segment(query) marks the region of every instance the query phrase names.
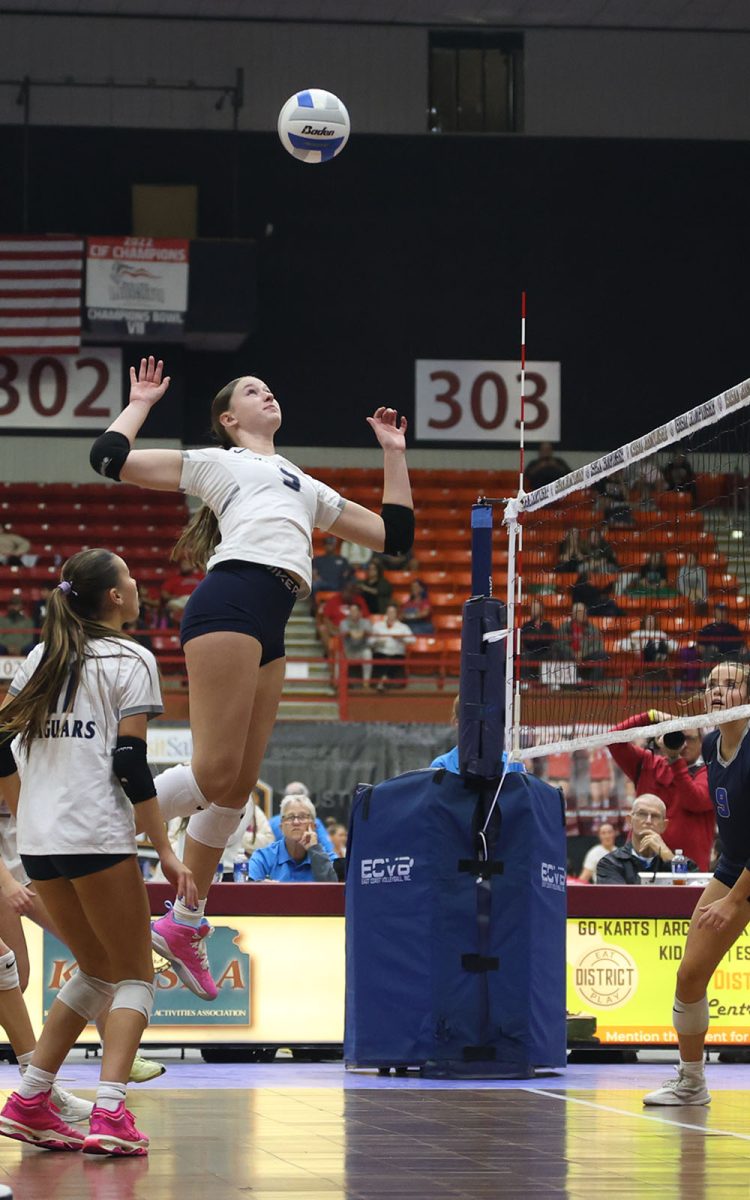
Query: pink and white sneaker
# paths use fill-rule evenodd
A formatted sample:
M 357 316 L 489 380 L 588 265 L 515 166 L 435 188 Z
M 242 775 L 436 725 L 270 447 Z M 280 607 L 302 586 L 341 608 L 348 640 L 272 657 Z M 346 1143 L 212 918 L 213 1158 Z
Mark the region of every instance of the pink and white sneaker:
M 152 923 L 152 945 L 156 951 L 170 962 L 181 981 L 195 994 L 205 1000 L 214 1001 L 218 995 L 218 989 L 211 975 L 205 943 L 206 938 L 213 933 L 213 929 L 205 917 L 198 928 L 180 922 L 175 918 L 171 903 L 167 901 L 166 906 L 168 910 L 165 916 Z
M 50 1150 L 77 1151 L 82 1149 L 84 1142 L 84 1134 L 66 1123 L 51 1100 L 49 1093 L 40 1093 L 28 1100 L 17 1093 L 13 1091 L 0 1112 L 0 1133 L 4 1136 Z
M 91 1117 L 89 1134 L 85 1138 L 82 1145 L 83 1153 L 118 1156 L 143 1156 L 148 1153 L 149 1139 L 147 1135 L 136 1128 L 134 1117 L 122 1101 L 114 1112 L 95 1105 Z

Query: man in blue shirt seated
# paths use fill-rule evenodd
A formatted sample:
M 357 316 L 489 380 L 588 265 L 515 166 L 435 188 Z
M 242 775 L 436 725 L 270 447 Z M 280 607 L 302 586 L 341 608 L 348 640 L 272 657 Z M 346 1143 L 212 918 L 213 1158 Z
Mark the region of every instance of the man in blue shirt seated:
M 674 853 L 666 844 L 662 836 L 668 822 L 665 802 L 655 795 L 645 793 L 635 799 L 631 813 L 631 836 L 624 846 L 615 849 L 599 860 L 596 871 L 596 884 L 640 884 L 640 872 L 670 872 Z M 697 871 L 696 863 L 688 858 L 688 871 Z
M 315 826 L 319 843 L 332 859 L 336 857 L 335 850 L 327 830 L 321 819 L 316 817 Z M 306 785 L 299 781 L 294 781 L 287 784 L 284 791 L 284 798 L 291 795 L 301 795 L 310 798 L 310 794 Z M 280 813 L 270 817 L 270 825 L 276 840 L 282 838 L 281 819 Z
M 316 830 L 316 815 L 314 806 L 307 796 L 291 795 L 284 798 L 281 805 L 280 818 L 282 837 L 270 846 L 256 850 L 249 861 L 248 876 L 251 881 L 271 880 L 278 882 L 338 882 L 330 854 L 323 849 L 319 842 Z

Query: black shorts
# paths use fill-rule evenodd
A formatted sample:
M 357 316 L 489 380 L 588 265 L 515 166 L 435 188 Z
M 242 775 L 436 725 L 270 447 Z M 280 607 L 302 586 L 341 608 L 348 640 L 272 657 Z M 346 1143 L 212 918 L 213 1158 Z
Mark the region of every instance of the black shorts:
M 285 656 L 284 631 L 300 587 L 293 577 L 280 569 L 238 560 L 219 563 L 211 569 L 187 600 L 180 628 L 181 644 L 207 633 L 225 631 L 242 633 L 254 638 L 260 643 L 262 651 L 260 666 Z
M 135 854 L 91 854 L 31 855 L 21 854 L 21 860 L 31 881 L 48 881 L 59 878 L 74 879 L 97 873 L 112 867 L 129 858 L 134 858 Z
M 745 863 L 732 862 L 723 854 L 721 854 L 716 865 L 714 873 L 714 878 L 721 882 L 731 889 L 737 881 L 745 868 Z

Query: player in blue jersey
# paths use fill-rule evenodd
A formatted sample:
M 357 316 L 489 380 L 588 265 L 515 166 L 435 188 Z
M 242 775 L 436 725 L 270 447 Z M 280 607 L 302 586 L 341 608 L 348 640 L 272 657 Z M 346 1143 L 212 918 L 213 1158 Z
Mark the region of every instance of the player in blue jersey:
M 750 735 L 750 721 L 744 717 L 723 723 L 703 740 L 703 756 L 708 768 L 709 791 L 716 811 L 721 853 L 713 878 L 708 884 L 695 909 L 678 973 L 672 1020 L 678 1035 L 680 1058 L 677 1076 L 643 1098 L 646 1105 L 705 1105 L 711 1102 L 704 1075 L 704 1044 L 709 1025 L 708 982 L 721 961 L 750 921 Z M 748 704 L 750 669 L 745 663 L 723 662 L 713 667 L 705 690 L 708 713 L 718 713 Z

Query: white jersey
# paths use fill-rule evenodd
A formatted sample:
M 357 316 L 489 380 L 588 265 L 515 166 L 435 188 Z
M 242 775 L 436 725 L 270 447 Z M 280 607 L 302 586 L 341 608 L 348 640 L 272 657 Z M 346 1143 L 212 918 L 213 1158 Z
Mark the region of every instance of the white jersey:
M 138 714 L 155 715 L 163 711 L 157 667 L 153 655 L 141 645 L 114 637 L 90 640 L 78 690 L 68 713 L 64 689 L 58 701 L 58 710 L 49 716 L 44 735 L 31 742 L 22 772 L 18 816 L 18 849 L 20 854 L 127 854 L 136 852 L 134 809 L 114 774 L 112 760 L 121 719 Z M 38 667 L 44 648 L 41 643 L 32 650 L 15 675 L 9 690 L 17 695 Z
M 180 489 L 198 497 L 213 511 L 218 520 L 221 540 L 207 565 L 208 569 L 223 561 L 242 560 L 281 568 L 294 575 L 303 585 L 303 595 L 309 594 L 312 580 L 312 529 L 330 530 L 346 502 L 337 492 L 307 474 L 280 455 L 259 455 L 246 448 L 235 447 L 231 449 L 212 448 L 184 451 Z

